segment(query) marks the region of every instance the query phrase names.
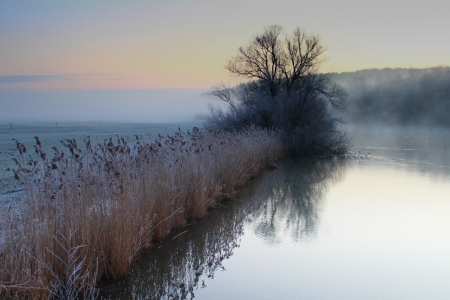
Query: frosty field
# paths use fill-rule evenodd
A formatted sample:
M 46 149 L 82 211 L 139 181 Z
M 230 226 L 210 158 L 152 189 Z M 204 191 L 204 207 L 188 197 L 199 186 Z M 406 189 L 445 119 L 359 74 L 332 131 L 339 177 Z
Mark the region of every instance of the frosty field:
M 149 124 L 110 123 L 100 122 L 78 123 L 34 123 L 12 124 L 12 130 L 9 124 L 0 124 L 0 196 L 12 190 L 20 188 L 14 185 L 13 179 L 14 175 L 11 171 L 5 171 L 9 168 L 13 169 L 15 164 L 12 159 L 19 154 L 16 148 L 16 139 L 26 146 L 27 150 L 26 156 L 31 158 L 36 155 L 34 151 L 34 146 L 36 142 L 33 136 L 38 136 L 42 144 L 43 149 L 48 155 L 53 153 L 52 147 L 62 148 L 61 140 L 70 139 L 76 139 L 78 143 L 82 143 L 84 138 L 89 136 L 93 145 L 102 142 L 106 139 L 113 138 L 115 142 L 118 137 L 123 137 L 131 143 L 136 141 L 136 134 L 141 140 L 148 141 L 153 141 L 159 134 L 163 135 L 172 134 L 180 128 L 184 132 L 196 126 L 202 128 L 202 122 L 169 123 Z

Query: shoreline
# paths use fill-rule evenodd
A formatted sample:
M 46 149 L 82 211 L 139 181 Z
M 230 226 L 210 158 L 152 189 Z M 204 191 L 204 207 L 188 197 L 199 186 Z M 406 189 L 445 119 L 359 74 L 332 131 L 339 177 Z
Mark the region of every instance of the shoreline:
M 130 148 L 126 142 L 115 144 L 106 143 L 92 148 L 86 140 L 86 150 L 79 152 L 75 142 L 68 142 L 67 146 L 72 155 L 67 158 L 55 155 L 51 162 L 46 156 L 34 164 L 37 168 L 30 174 L 39 174 L 29 179 L 28 186 L 38 183 L 36 187 L 26 189 L 24 195 L 28 204 L 20 209 L 21 218 L 7 217 L 8 231 L 4 233 L 0 264 L 2 271 L 0 278 L 1 293 L 12 295 L 26 294 L 37 298 L 75 290 L 80 295 L 93 295 L 97 281 L 104 276 L 121 276 L 127 273 L 129 266 L 141 252 L 152 247 L 154 241 L 161 240 L 173 231 L 186 225 L 189 221 L 205 216 L 208 210 L 215 207 L 221 199 L 235 197 L 237 189 L 260 172 L 270 162 L 284 155 L 284 149 L 276 133 L 254 128 L 237 133 L 206 132 L 196 129 L 186 138 L 180 134 L 165 138 L 161 136 L 152 144 L 142 143 Z M 48 289 L 42 282 L 63 284 L 67 285 L 68 275 L 64 269 L 82 258 L 83 263 L 72 285 L 64 291 Z M 27 249 L 19 254 L 13 249 Z M 8 261 L 2 260 L 2 256 L 9 257 Z M 14 282 L 7 278 L 15 278 Z

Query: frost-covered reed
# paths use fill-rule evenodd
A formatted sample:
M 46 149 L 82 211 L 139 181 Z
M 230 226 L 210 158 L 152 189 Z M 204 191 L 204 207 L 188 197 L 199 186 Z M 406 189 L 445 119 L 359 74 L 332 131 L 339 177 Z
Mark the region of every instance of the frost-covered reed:
M 160 137 L 152 143 L 138 141 L 132 146 L 124 139 L 108 140 L 94 147 L 88 138 L 84 140 L 84 145 L 80 148 L 76 140 L 63 140 L 64 149 L 54 148 L 53 156 L 42 152 L 40 140 L 36 137 L 35 158 L 27 161 L 23 144 L 17 141 L 17 149 L 21 155 L 17 158 L 17 169 L 13 170 L 16 179 L 26 187 L 18 205 L 10 209 L 3 209 L 0 221 L 1 238 L 0 251 L 0 297 L 60 298 L 95 297 L 95 285 L 98 279 L 105 276 L 115 277 L 125 275 L 134 259 L 145 249 L 151 248 L 153 242 L 161 239 L 174 229 L 184 226 L 188 220 L 202 217 L 221 199 L 234 196 L 238 187 L 257 174 L 259 170 L 284 154 L 284 149 L 277 133 L 252 127 L 237 133 L 199 130 L 195 128 L 186 134 L 179 132 L 172 136 Z

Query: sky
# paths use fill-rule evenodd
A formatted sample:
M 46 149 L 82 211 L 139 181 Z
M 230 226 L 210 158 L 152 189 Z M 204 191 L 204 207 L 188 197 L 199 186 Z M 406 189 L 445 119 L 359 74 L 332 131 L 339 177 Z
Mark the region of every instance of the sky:
M 357 1 L 245 0 L 209 1 L 204 0 L 136 1 L 84 1 L 26 1 L 0 0 L 0 92 L 0 107 L 7 107 L 13 91 L 47 91 L 100 90 L 199 89 L 200 93 L 218 83 L 229 83 L 234 81 L 224 68 L 227 60 L 235 56 L 239 47 L 244 46 L 265 27 L 275 24 L 282 25 L 286 32 L 290 33 L 297 27 L 304 28 L 309 34 L 318 34 L 327 50 L 320 72 L 344 72 L 370 68 L 400 67 L 407 68 L 419 68 L 450 64 L 450 40 L 447 32 L 450 27 L 450 19 L 447 15 L 449 6 L 445 1 Z

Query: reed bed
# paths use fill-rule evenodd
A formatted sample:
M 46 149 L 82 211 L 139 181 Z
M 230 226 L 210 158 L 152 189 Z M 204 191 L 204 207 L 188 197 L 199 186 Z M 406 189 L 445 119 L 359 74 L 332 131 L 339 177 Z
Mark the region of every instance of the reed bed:
M 80 148 L 75 140 L 62 140 L 63 148 L 54 147 L 52 156 L 43 152 L 36 136 L 35 157 L 27 161 L 23 144 L 17 141 L 17 169 L 13 170 L 15 178 L 25 189 L 13 208 L 2 209 L 0 224 L 0 298 L 72 299 L 96 297 L 95 285 L 99 278 L 123 276 L 128 272 L 130 265 L 142 251 L 151 248 L 153 243 L 163 238 L 174 229 L 184 226 L 190 220 L 202 217 L 222 199 L 234 197 L 237 188 L 254 176 L 265 166 L 285 153 L 278 133 L 253 127 L 237 132 L 203 131 L 197 128 L 186 134 L 179 132 L 172 136 L 160 136 L 152 143 L 137 141 L 132 145 L 123 138 L 105 140 L 102 144 L 92 146 L 88 137 Z

